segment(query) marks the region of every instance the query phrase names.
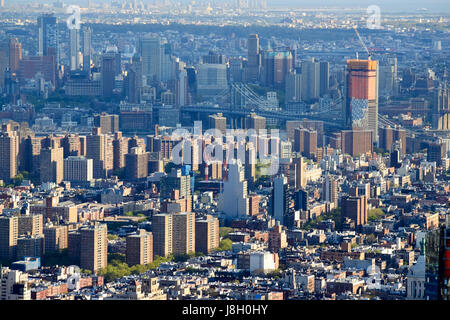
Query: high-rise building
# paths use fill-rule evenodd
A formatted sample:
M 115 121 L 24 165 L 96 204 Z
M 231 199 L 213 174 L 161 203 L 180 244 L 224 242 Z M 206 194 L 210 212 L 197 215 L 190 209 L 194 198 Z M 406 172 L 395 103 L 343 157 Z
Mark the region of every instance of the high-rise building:
M 119 131 L 119 116 L 114 114 L 109 114 L 104 113 L 100 114 L 94 115 L 94 126 L 97 127 L 101 128 L 101 132 L 104 134 L 113 134 Z
M 448 220 L 445 225 L 426 233 L 425 240 L 424 253 L 425 259 L 424 300 L 449 300 L 450 298 L 449 290 L 450 268 L 449 257 L 450 245 Z
M 184 106 L 188 104 L 189 104 L 189 91 L 188 76 L 186 71 L 184 70 L 183 70 L 178 73 L 176 84 L 176 105 L 179 106 Z
M 302 74 L 298 74 L 294 72 L 292 72 L 287 75 L 286 79 L 285 90 L 285 101 L 288 102 L 297 102 L 301 101 L 302 95 Z
M 80 69 L 81 64 L 80 57 L 80 30 L 75 28 L 74 29 L 70 29 L 69 33 L 70 35 L 70 57 L 69 55 L 70 63 L 70 70 L 76 70 Z
M 56 57 L 56 64 L 59 60 L 58 47 L 58 33 L 57 20 L 55 16 L 51 14 L 45 14 L 38 17 L 38 55 L 43 56 L 52 55 Z
M 10 216 L 0 215 L 0 259 L 5 260 L 12 260 L 16 258 L 16 254 L 18 234 L 18 216 Z
M 114 53 L 105 53 L 102 57 L 101 73 L 102 77 L 102 88 L 104 97 L 108 98 L 112 96 L 115 85 L 115 77 L 116 67 L 115 65 L 116 61 L 116 57 Z
M 335 134 L 335 137 L 331 146 L 336 149 L 340 149 L 343 153 L 348 154 L 354 157 L 360 156 L 362 154 L 368 153 L 372 152 L 373 148 L 373 131 L 369 130 L 344 130 L 340 132 Z
M 320 63 L 314 60 L 308 61 L 303 61 L 301 65 L 302 71 L 302 83 L 301 90 L 302 100 L 307 101 L 318 99 L 320 95 L 320 74 L 321 72 Z
M 64 161 L 64 152 L 63 148 L 57 147 L 50 148 L 46 148 L 41 150 L 40 157 L 40 182 L 54 182 L 58 184 L 62 182 L 64 173 L 63 169 Z
M 172 198 L 173 193 L 174 189 L 179 191 L 179 198 L 189 198 L 191 195 L 191 180 L 189 175 L 184 175 L 181 169 L 173 168 L 171 172 L 167 176 L 162 179 L 160 189 L 160 195 L 162 199 L 167 199 Z
M 444 144 L 440 143 L 428 143 L 427 154 L 427 161 L 430 162 L 436 162 L 436 166 L 440 167 L 442 164 L 442 159 L 444 158 L 445 154 L 445 148 Z
M 373 142 L 378 142 L 378 62 L 369 60 L 348 60 L 347 63 L 345 116 L 345 124 L 348 129 L 356 129 L 369 130 L 373 132 Z
M 282 227 L 278 221 L 275 226 L 269 231 L 269 243 L 268 247 L 271 252 L 278 253 L 280 249 L 286 248 L 288 244 L 287 241 L 287 237 L 286 233 L 282 228 Z
M 334 204 L 336 208 L 338 204 L 338 183 L 335 177 L 333 177 L 328 175 L 323 182 L 322 187 L 322 199 L 331 203 L 335 203 Z
M 113 168 L 113 148 L 112 143 L 113 139 L 108 136 L 109 135 L 102 134 L 100 128 L 94 128 L 92 134 L 86 137 L 86 158 L 93 159 L 93 172 L 94 178 L 104 178 L 108 176 Z
M 68 248 L 68 227 L 65 225 L 51 225 L 53 226 L 48 226 L 43 229 L 45 240 L 45 252 L 48 253 L 57 252 Z
M 79 229 L 80 235 L 80 268 L 87 269 L 96 272 L 102 268 L 105 268 L 107 265 L 107 255 L 108 247 L 107 232 L 107 228 L 106 224 L 102 224 L 96 223 L 96 224 L 83 227 Z
M 157 36 L 152 36 L 148 35 L 139 39 L 138 52 L 142 58 L 142 71 L 143 75 L 146 79 L 146 84 L 150 84 L 155 81 L 159 81 L 161 77 L 161 60 L 162 52 L 161 39 Z
M 28 274 L 24 272 L 17 270 L 11 270 L 8 268 L 0 268 L 0 300 L 31 300 L 31 288 L 28 279 Z
M 11 72 L 16 73 L 19 69 L 19 64 L 22 59 L 22 48 L 21 43 L 15 38 L 13 38 L 9 40 L 9 67 L 11 71 Z
M 406 130 L 399 127 L 395 128 L 389 127 L 380 127 L 379 130 L 379 147 L 387 151 L 390 151 L 393 144 L 398 141 L 401 143 L 401 148 L 400 150 L 403 156 L 406 154 Z
M 132 59 L 132 62 L 127 71 L 127 75 L 124 82 L 124 92 L 125 98 L 128 102 L 133 103 L 140 103 L 143 98 L 143 89 L 144 85 L 143 80 L 143 65 L 142 58 L 139 54 L 135 54 Z
M 299 152 L 304 156 L 308 158 L 315 158 L 317 150 L 317 132 L 309 129 L 299 128 L 294 130 L 294 151 Z
M 247 44 L 248 50 L 248 59 L 246 68 L 245 73 L 245 80 L 248 82 L 255 82 L 259 80 L 261 65 L 261 57 L 260 50 L 259 39 L 258 35 L 254 34 L 249 36 Z
M 151 232 L 147 232 L 144 230 L 140 229 L 137 233 L 127 235 L 126 240 L 126 261 L 129 266 L 138 265 L 145 265 L 153 262 L 153 236 Z
M 450 87 L 449 89 L 446 84 L 435 92 L 433 101 L 432 106 L 432 123 L 433 129 L 440 130 L 450 130 Z
M 115 170 L 119 170 L 125 167 L 125 156 L 128 152 L 129 148 L 129 138 L 126 138 L 122 136 L 122 132 L 119 131 L 114 134 L 113 147 L 113 169 Z
M 293 159 L 295 171 L 295 189 L 298 190 L 301 188 L 305 188 L 307 184 L 306 173 L 306 164 L 304 161 L 303 157 L 300 156 L 302 155 L 297 154 L 297 156 Z
M 263 78 L 262 79 L 265 86 L 279 88 L 283 89 L 285 85 L 286 77 L 291 71 L 293 68 L 293 57 L 291 51 L 281 51 L 277 52 L 273 51 L 264 52 L 263 66 L 262 71 Z
M 295 210 L 299 210 L 306 211 L 308 210 L 308 192 L 304 189 L 300 189 L 295 192 Z
M 19 143 L 19 138 L 16 132 L 12 131 L 4 131 L 0 133 L 0 179 L 7 181 L 15 177 L 18 171 L 18 165 Z
M 354 221 L 356 227 L 357 226 L 367 224 L 367 197 L 363 195 L 364 196 L 344 196 L 342 199 L 342 215 L 344 218 L 346 217 Z
M 197 95 L 201 97 L 209 97 L 218 95 L 222 94 L 228 90 L 227 65 L 223 64 L 202 64 L 198 66 L 197 83 Z
M 280 175 L 274 179 L 273 183 L 273 187 L 271 201 L 271 214 L 274 219 L 283 225 L 287 222 L 287 216 L 289 212 L 289 207 L 288 186 L 287 179 L 284 175 Z
M 153 245 L 153 251 L 155 256 L 166 257 L 173 253 L 173 244 L 172 240 L 173 234 L 173 214 L 158 214 L 153 216 L 152 223 Z
M 219 197 L 219 211 L 226 215 L 226 220 L 229 221 L 240 218 L 247 217 L 249 210 L 249 206 L 247 186 L 247 182 L 245 179 L 245 170 L 240 161 L 232 161 L 228 166 L 228 180 L 223 183 L 223 191 Z
M 261 131 L 261 130 L 266 129 L 266 118 L 258 115 L 254 113 L 252 113 L 246 117 L 246 129 L 251 129 L 255 130 L 258 135 Z
M 93 178 L 93 160 L 80 156 L 81 157 L 74 156 L 70 156 L 64 160 L 64 181 L 77 182 L 90 182 Z
M 9 62 L 10 64 L 9 57 L 9 41 L 4 40 L 4 41 L 0 43 L 0 91 L 2 92 L 4 91 L 5 83 L 5 71 L 10 68 L 9 67 Z
M 220 241 L 219 232 L 219 221 L 218 219 L 208 215 L 205 219 L 197 220 L 195 224 L 195 252 L 201 252 L 207 254 L 211 253 L 215 249 L 219 247 L 219 239 Z
M 18 218 L 18 235 L 22 235 L 26 234 L 33 235 L 39 235 L 43 233 L 43 215 L 41 214 L 26 214 L 24 215 L 19 215 Z
M 125 155 L 125 172 L 127 180 L 133 181 L 145 178 L 148 176 L 148 167 L 149 153 L 144 149 L 140 147 L 132 147 L 130 153 Z
M 17 241 L 17 250 L 16 259 L 22 259 L 26 257 L 41 257 L 45 254 L 44 235 L 39 233 L 38 235 L 24 235 L 19 237 Z
M 187 254 L 195 252 L 196 225 L 195 220 L 195 212 L 183 212 L 181 213 L 174 213 L 172 219 L 173 225 L 172 229 L 173 231 L 173 238 L 172 242 L 173 246 L 173 252 L 175 255 L 180 254 Z
M 328 93 L 330 84 L 329 83 L 330 74 L 329 71 L 329 62 L 323 61 L 321 61 L 320 64 L 320 91 L 319 89 L 320 96 L 322 96 Z
M 224 136 L 226 133 L 226 121 L 227 119 L 220 113 L 218 114 L 208 116 L 209 122 L 209 129 L 215 129 L 219 130 Z
M 92 29 L 89 27 L 83 27 L 83 71 L 89 75 L 90 75 L 91 70 L 92 50 L 91 37 L 92 39 Z

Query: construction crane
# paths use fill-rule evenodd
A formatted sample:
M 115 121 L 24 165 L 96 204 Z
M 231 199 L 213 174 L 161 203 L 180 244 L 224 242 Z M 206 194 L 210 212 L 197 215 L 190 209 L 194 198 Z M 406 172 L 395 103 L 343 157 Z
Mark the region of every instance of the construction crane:
M 371 60 L 372 55 L 365 44 L 357 29 L 357 26 L 353 26 L 353 28 L 355 31 L 356 35 L 357 35 L 360 42 L 368 55 L 368 60 Z M 356 52 L 357 60 L 358 58 L 358 52 Z

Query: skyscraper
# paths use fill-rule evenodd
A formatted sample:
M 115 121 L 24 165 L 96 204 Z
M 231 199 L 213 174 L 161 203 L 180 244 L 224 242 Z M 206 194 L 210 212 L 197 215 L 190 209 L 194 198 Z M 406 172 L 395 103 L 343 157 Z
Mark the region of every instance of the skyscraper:
M 78 29 L 70 29 L 69 34 L 70 32 L 70 57 L 69 55 L 70 61 L 70 70 L 77 70 L 79 69 L 81 64 L 80 57 L 80 30 Z
M 219 210 L 225 214 L 227 222 L 231 220 L 246 217 L 249 211 L 249 204 L 247 186 L 247 182 L 245 179 L 245 170 L 240 161 L 233 160 L 228 166 L 228 180 L 224 182 L 223 191 L 220 195 L 219 202 Z
M 286 76 L 290 73 L 293 68 L 293 57 L 291 51 L 269 51 L 264 53 L 263 66 L 262 71 L 263 77 L 263 81 L 264 85 L 271 87 L 280 88 L 284 88 L 286 79 Z
M 273 187 L 271 201 L 271 214 L 274 219 L 283 225 L 287 222 L 286 220 L 289 210 L 288 186 L 287 179 L 284 175 L 280 175 L 274 179 L 273 183 Z
M 321 61 L 320 64 L 320 96 L 324 95 L 324 94 L 328 93 L 329 87 L 329 76 L 330 78 L 329 69 L 329 62 L 325 61 Z
M 356 227 L 357 226 L 367 224 L 367 201 L 368 197 L 364 196 L 346 196 L 342 198 L 342 216 L 349 218 L 354 221 Z
M 142 58 L 142 63 L 143 75 L 146 79 L 146 83 L 149 84 L 155 81 L 159 81 L 161 77 L 161 60 L 162 50 L 161 41 L 159 36 L 154 36 L 148 35 L 144 37 L 139 39 L 138 50 L 139 53 Z
M 172 240 L 173 234 L 173 214 L 158 214 L 153 216 L 152 222 L 153 244 L 153 251 L 155 256 L 166 257 L 173 252 L 173 244 Z
M 58 184 L 62 182 L 64 173 L 63 169 L 64 153 L 63 148 L 57 147 L 50 148 L 46 148 L 41 150 L 40 159 L 40 182 L 53 182 Z
M 338 184 L 335 178 L 331 176 L 326 176 L 326 177 L 322 185 L 322 196 L 323 200 L 333 203 L 334 203 L 335 207 L 337 207 L 338 203 Z
M 101 66 L 102 84 L 103 95 L 106 99 L 112 96 L 114 87 L 115 85 L 115 54 L 113 53 L 105 53 L 102 57 L 102 68 Z
M 108 247 L 107 232 L 107 228 L 106 224 L 102 224 L 96 223 L 96 224 L 87 226 L 80 229 L 80 268 L 87 269 L 96 272 L 100 269 L 107 266 L 107 255 Z
M 58 35 L 57 20 L 55 16 L 51 14 L 45 14 L 38 17 L 38 26 L 39 30 L 38 37 L 38 55 L 41 56 L 53 55 L 57 57 L 57 61 L 59 61 L 58 48 Z
M 17 174 L 18 170 L 18 164 L 19 142 L 19 138 L 14 131 L 6 131 L 0 132 L 0 179 L 5 180 L 9 180 L 13 178 Z
M 378 142 L 378 62 L 369 60 L 347 60 L 346 88 L 345 123 L 347 129 L 356 129 L 371 130 L 373 134 L 372 136 L 373 142 Z
M 113 139 L 106 135 L 101 133 L 101 128 L 94 128 L 92 134 L 86 137 L 86 158 L 93 159 L 93 172 L 94 178 L 103 178 L 108 176 L 113 167 L 113 147 L 112 145 Z
M 295 189 L 298 190 L 301 188 L 305 188 L 307 184 L 306 175 L 306 164 L 301 156 L 302 155 L 297 154 L 297 157 L 294 157 L 294 161 L 293 159 L 295 170 Z
M 109 114 L 104 113 L 100 114 L 94 115 L 94 126 L 101 128 L 101 132 L 105 134 L 113 134 L 119 131 L 119 116 L 114 114 Z
M 259 39 L 258 35 L 254 34 L 249 36 L 248 41 L 248 60 L 245 72 L 245 78 L 247 82 L 255 82 L 259 80 L 260 71 L 261 65 L 261 57 L 259 43 Z
M 245 124 L 246 129 L 251 129 L 255 130 L 258 135 L 260 132 L 260 130 L 266 129 L 266 118 L 263 117 L 256 114 L 256 113 L 252 113 L 246 117 L 245 122 L 246 120 L 246 126 Z
M 126 261 L 129 266 L 138 265 L 144 265 L 153 262 L 153 236 L 151 232 L 147 232 L 141 229 L 137 232 L 126 237 Z
M 320 63 L 313 59 L 310 61 L 303 61 L 301 65 L 302 71 L 302 83 L 301 90 L 302 100 L 307 101 L 311 100 L 318 99 L 320 95 Z
M 285 100 L 288 102 L 297 102 L 301 100 L 302 96 L 301 92 L 302 88 L 302 74 L 298 74 L 294 72 L 292 72 L 287 75 L 286 79 L 285 90 Z
M 90 182 L 93 178 L 93 160 L 80 156 L 70 156 L 64 160 L 64 164 L 63 168 L 64 172 L 64 181 L 77 182 Z
M 18 216 L 9 216 L 1 215 L 0 218 L 0 259 L 5 260 L 11 260 L 16 258 L 16 254 L 18 234 Z
M 16 38 L 12 38 L 9 42 L 9 65 L 11 72 L 16 73 L 19 69 L 19 63 L 22 59 L 22 48 L 21 44 Z
M 220 113 L 218 114 L 216 114 L 208 116 L 209 122 L 209 129 L 215 129 L 219 130 L 224 136 L 226 133 L 226 121 L 227 119 Z
M 149 153 L 140 147 L 131 148 L 131 153 L 125 155 L 125 166 L 126 178 L 130 181 L 134 181 L 148 177 L 148 165 Z
M 218 219 L 208 215 L 205 219 L 197 220 L 195 227 L 195 252 L 201 252 L 205 254 L 209 254 L 210 253 L 219 246 L 219 239 L 220 241 L 219 232 L 219 221 Z
M 91 45 L 92 29 L 89 27 L 83 27 L 83 70 L 89 75 L 90 75 L 91 57 Z
M 178 254 L 187 254 L 195 252 L 195 240 L 196 234 L 195 225 L 196 227 L 195 218 L 195 212 L 183 212 L 173 214 L 173 241 L 172 239 L 173 247 L 173 253 L 177 255 Z
M 433 129 L 442 130 L 450 130 L 450 88 L 447 88 L 447 85 L 444 86 L 435 91 L 432 107 L 432 123 Z

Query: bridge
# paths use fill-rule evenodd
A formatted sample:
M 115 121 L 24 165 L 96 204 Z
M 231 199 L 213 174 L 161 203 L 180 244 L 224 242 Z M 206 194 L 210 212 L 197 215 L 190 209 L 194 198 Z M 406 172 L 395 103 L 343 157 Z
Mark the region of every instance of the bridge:
M 221 113 L 231 119 L 243 118 L 253 113 L 268 119 L 273 119 L 282 121 L 293 120 L 301 120 L 305 118 L 312 120 L 318 120 L 322 121 L 331 128 L 336 129 L 342 129 L 342 107 L 343 99 L 336 100 L 316 110 L 308 112 L 289 112 L 278 107 L 272 107 L 268 104 L 267 100 L 261 97 L 252 90 L 247 84 L 239 83 L 235 83 L 230 86 L 230 90 L 223 91 L 219 96 L 221 101 L 217 104 L 208 103 L 180 107 L 180 113 L 211 114 Z

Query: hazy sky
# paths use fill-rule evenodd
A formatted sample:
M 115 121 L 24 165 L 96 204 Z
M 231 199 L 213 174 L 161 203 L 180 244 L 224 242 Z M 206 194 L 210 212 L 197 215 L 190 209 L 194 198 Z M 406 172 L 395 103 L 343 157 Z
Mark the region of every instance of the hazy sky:
M 382 11 L 389 12 L 416 12 L 417 9 L 426 8 L 430 10 L 430 12 L 440 12 L 450 14 L 450 0 L 267 0 L 269 7 L 276 7 L 309 8 L 337 7 L 340 8 L 364 8 L 373 5 L 378 5 Z M 5 0 L 5 3 L 28 3 L 32 2 L 37 3 L 52 3 L 57 1 L 55 0 Z M 78 3 L 83 4 L 87 3 L 88 0 L 61 0 L 65 3 L 72 4 Z M 92 0 L 96 3 L 110 3 L 112 0 Z M 196 0 L 197 3 L 202 2 L 219 2 L 219 0 Z M 138 2 L 142 1 L 145 3 L 153 3 L 155 0 L 138 0 Z M 192 1 L 190 0 L 173 0 L 177 2 L 179 1 L 187 3 Z M 231 2 L 235 0 L 225 0 L 223 1 Z M 117 0 L 120 2 L 124 0 Z
M 268 0 L 268 3 L 272 6 L 285 6 L 309 8 L 326 7 L 367 7 L 371 5 L 376 5 L 380 6 L 381 10 L 390 11 L 414 11 L 419 8 L 426 8 L 435 12 L 450 12 L 450 0 Z

